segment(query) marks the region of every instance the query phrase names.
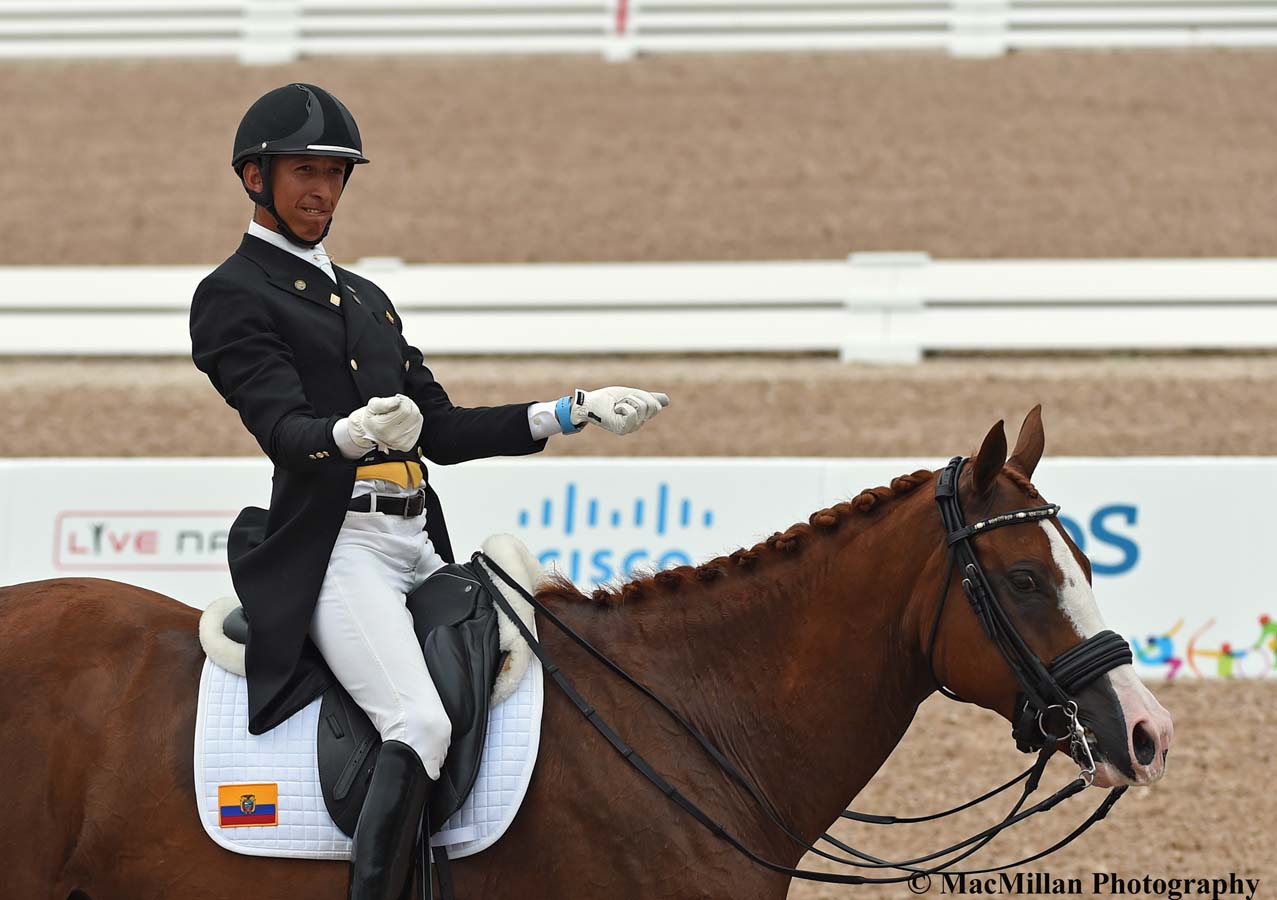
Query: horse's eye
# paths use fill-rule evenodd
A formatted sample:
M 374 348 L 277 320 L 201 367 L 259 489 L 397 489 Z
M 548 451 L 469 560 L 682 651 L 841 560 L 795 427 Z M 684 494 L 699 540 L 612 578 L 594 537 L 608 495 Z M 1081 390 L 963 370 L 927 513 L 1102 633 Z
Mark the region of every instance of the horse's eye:
M 1010 579 L 1013 586 L 1018 590 L 1024 592 L 1030 592 L 1036 590 L 1037 585 L 1034 579 L 1026 573 L 1018 572 L 1011 575 Z

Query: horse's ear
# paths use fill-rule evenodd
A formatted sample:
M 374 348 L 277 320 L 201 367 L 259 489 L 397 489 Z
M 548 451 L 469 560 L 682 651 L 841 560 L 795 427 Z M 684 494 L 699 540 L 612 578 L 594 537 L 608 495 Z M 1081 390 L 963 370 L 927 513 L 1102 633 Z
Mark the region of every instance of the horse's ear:
M 978 453 L 972 462 L 973 479 L 977 494 L 982 496 L 988 492 L 999 474 L 1006 460 L 1007 444 L 1003 421 L 999 420 L 991 429 L 985 438 Z
M 1027 415 L 1021 428 L 1013 454 L 1007 464 L 1014 467 L 1031 479 L 1035 469 L 1043 454 L 1045 441 L 1041 413 L 1041 405 L 1037 404 Z

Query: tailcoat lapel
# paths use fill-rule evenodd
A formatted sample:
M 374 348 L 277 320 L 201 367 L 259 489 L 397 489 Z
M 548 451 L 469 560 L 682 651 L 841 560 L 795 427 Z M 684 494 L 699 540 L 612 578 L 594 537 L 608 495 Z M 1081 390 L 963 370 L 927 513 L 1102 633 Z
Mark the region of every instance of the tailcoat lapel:
M 337 315 L 341 315 L 341 305 L 332 303 L 332 298 L 337 296 L 337 285 L 319 268 L 283 250 L 246 233 L 237 252 L 247 257 L 260 267 L 271 284 L 287 292 L 311 302 Z
M 351 374 L 361 389 L 368 387 L 365 381 L 367 373 L 357 370 L 361 355 L 359 344 L 367 335 L 374 313 L 358 296 L 345 278 L 334 283 L 323 270 L 288 252 L 267 242 L 246 234 L 238 251 L 259 266 L 267 279 L 273 286 L 312 303 L 334 315 L 338 316 L 343 320 L 345 357 L 351 361 Z

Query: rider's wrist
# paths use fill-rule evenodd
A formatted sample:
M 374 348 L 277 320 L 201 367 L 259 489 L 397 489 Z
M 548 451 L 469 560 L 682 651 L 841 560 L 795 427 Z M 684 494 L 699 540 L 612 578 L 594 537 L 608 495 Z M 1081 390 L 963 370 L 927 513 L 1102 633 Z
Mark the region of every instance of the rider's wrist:
M 357 459 L 373 448 L 376 444 L 365 437 L 356 437 L 356 429 L 349 416 L 338 420 L 333 427 L 333 439 L 345 459 Z
M 582 426 L 575 425 L 572 421 L 573 395 L 560 398 L 555 405 L 555 412 L 556 418 L 564 434 L 574 434 L 580 431 Z

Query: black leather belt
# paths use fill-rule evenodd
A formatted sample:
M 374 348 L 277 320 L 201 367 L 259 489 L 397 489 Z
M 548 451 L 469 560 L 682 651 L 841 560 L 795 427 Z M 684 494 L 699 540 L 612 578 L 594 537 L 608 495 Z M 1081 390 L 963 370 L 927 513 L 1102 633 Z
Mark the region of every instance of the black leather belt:
M 348 505 L 348 510 L 363 512 L 379 512 L 389 515 L 408 517 L 420 516 L 425 510 L 425 494 L 423 490 L 407 497 L 372 494 L 366 494 L 351 500 Z

